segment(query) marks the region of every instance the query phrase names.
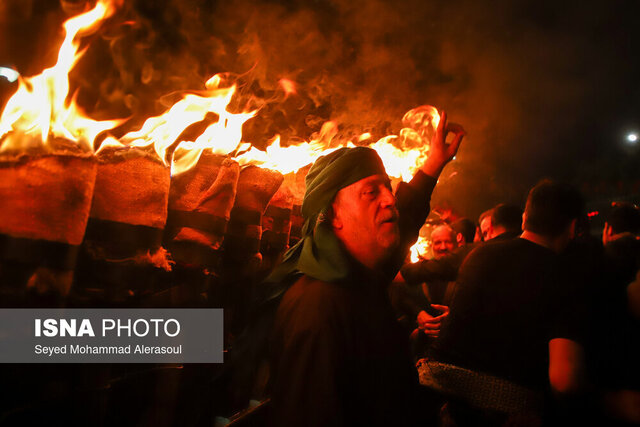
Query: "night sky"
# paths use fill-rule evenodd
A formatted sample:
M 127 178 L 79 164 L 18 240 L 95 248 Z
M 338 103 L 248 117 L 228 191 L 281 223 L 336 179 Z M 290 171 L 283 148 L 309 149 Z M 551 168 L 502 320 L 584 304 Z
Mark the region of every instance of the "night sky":
M 129 1 L 94 40 L 75 77 L 87 109 L 102 117 L 121 114 L 145 115 L 163 110 L 162 96 L 173 90 L 198 88 L 213 73 L 226 72 L 242 80 L 241 93 L 257 93 L 265 100 L 276 90 L 279 78 L 289 78 L 300 85 L 297 102 L 266 104 L 263 122 L 254 124 L 253 134 L 281 133 L 291 141 L 311 135 L 325 119 L 337 120 L 345 134 L 366 130 L 380 133 L 395 131 L 404 112 L 424 103 L 448 110 L 451 119 L 464 125 L 468 133 L 456 161 L 445 170 L 434 198 L 435 204 L 450 205 L 461 214 L 473 217 L 500 201 L 522 203 L 530 186 L 545 176 L 576 183 L 595 206 L 621 197 L 640 202 L 640 146 L 625 143 L 626 133 L 640 130 L 638 1 L 419 1 L 338 0 L 334 1 Z M 0 10 L 1 62 L 28 74 L 55 60 L 54 36 L 64 17 L 56 1 L 22 1 L 4 2 Z M 117 22 L 136 21 L 136 25 L 118 26 Z

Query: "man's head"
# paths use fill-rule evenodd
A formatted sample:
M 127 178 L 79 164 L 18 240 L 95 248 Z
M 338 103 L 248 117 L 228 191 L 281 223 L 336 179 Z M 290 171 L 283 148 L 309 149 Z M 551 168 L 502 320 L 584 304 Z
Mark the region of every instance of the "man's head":
M 454 230 L 446 223 L 435 228 L 431 233 L 432 247 L 435 259 L 439 259 L 452 252 L 457 247 L 456 234 Z
M 528 196 L 523 217 L 523 227 L 526 232 L 532 233 L 549 241 L 553 241 L 553 245 L 556 249 L 560 249 L 566 245 L 574 235 L 576 221 L 584 209 L 584 201 L 579 192 L 570 186 L 547 180 L 543 180 L 531 189 Z
M 460 246 L 473 242 L 476 230 L 476 226 L 470 219 L 466 218 L 461 218 L 450 224 L 456 233 L 456 241 L 459 247 Z
M 350 255 L 366 267 L 374 270 L 388 259 L 399 243 L 398 214 L 395 205 L 395 198 L 381 160 L 374 150 L 363 147 L 340 149 L 317 160 L 308 173 L 306 180 L 307 187 L 302 208 L 305 224 L 303 232 L 308 235 L 313 233 L 319 218 L 324 219 L 340 242 Z
M 351 255 L 367 267 L 374 269 L 386 260 L 398 246 L 399 242 L 398 215 L 395 204 L 395 197 L 392 192 L 388 177 L 384 175 L 373 175 L 362 179 L 340 190 L 337 195 L 332 205 L 333 212 L 331 222 L 335 234 L 344 245 Z
M 506 232 L 515 232 L 520 233 L 522 224 L 522 209 L 519 207 L 514 205 L 501 203 L 492 209 L 491 220 L 491 234 L 490 239 L 494 238 Z
M 489 235 L 491 234 L 491 225 L 492 225 L 491 221 L 492 209 L 489 209 L 481 214 L 478 221 L 479 225 L 480 233 L 480 241 L 485 241 L 490 239 Z
M 608 213 L 603 232 L 603 242 L 606 244 L 616 235 L 623 233 L 629 233 L 636 236 L 640 236 L 640 209 L 636 206 L 630 203 L 624 202 L 615 202 Z

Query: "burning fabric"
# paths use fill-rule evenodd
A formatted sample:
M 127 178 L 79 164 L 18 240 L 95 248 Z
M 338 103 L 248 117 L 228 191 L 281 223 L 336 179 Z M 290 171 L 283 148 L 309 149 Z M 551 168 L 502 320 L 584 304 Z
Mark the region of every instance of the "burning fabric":
M 28 286 L 44 293 L 49 292 L 66 295 L 71 286 L 77 248 L 82 241 L 89 214 L 96 175 L 96 164 L 91 152 L 93 140 L 103 130 L 114 126 L 117 122 L 98 122 L 84 117 L 75 103 L 66 101 L 69 88 L 67 75 L 79 56 L 77 35 L 90 33 L 102 21 L 116 10 L 110 3 L 99 3 L 91 12 L 69 20 L 65 23 L 66 37 L 59 52 L 57 64 L 32 78 L 21 78 L 18 90 L 8 102 L 0 118 L 0 197 L 6 202 L 0 212 L 3 259 L 8 266 L 2 271 L 10 275 L 2 282 L 23 285 L 24 277 L 10 273 L 16 266 L 27 265 Z
M 220 259 L 220 252 L 237 192 L 239 169 L 238 163 L 222 156 L 206 154 L 201 156 L 195 168 L 173 178 L 171 186 L 169 222 L 167 232 L 168 245 L 175 258 L 182 263 L 200 266 L 218 270 Z
M 170 176 L 168 168 L 153 154 L 137 148 L 125 149 L 106 149 L 96 156 L 98 162 L 97 175 L 90 216 L 83 245 L 83 252 L 76 282 L 79 296 L 88 296 L 97 291 L 97 296 L 115 301 L 124 300 L 142 293 L 152 291 L 158 275 L 171 269 L 172 262 L 166 250 L 160 246 L 167 216 Z
M 3 207 L 0 211 L 0 245 L 2 265 L 2 282 L 18 288 L 25 285 L 25 277 L 28 281 L 28 287 L 35 287 L 40 293 L 51 292 L 66 295 L 70 290 L 78 247 L 82 241 L 89 214 L 96 173 L 96 162 L 90 155 L 72 150 L 61 150 L 54 153 L 38 156 L 20 156 L 1 155 L 0 160 L 0 197 L 3 201 Z M 28 275 L 24 277 L 10 273 L 13 268 Z

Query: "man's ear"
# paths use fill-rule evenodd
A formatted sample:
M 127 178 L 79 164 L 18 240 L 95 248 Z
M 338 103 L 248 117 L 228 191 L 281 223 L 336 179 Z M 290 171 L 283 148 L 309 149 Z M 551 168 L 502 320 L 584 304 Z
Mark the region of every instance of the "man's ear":
M 340 216 L 338 207 L 336 205 L 336 201 L 332 204 L 330 216 L 331 221 L 331 225 L 334 230 L 339 230 L 343 228 L 343 223 Z
M 456 238 L 456 240 L 458 244 L 458 246 L 462 245 L 464 242 L 464 235 L 463 237 L 462 233 L 457 233 Z

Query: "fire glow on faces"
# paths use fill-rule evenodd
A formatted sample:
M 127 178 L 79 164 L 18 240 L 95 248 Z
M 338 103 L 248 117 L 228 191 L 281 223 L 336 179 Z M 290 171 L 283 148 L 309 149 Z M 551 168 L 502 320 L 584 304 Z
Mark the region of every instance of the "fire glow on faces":
M 372 175 L 344 188 L 339 191 L 333 204 L 333 212 L 332 225 L 336 235 L 342 242 L 351 255 L 366 267 L 374 269 L 388 258 L 399 245 L 398 213 L 395 204 L 395 197 L 392 192 L 388 177 L 381 175 Z

